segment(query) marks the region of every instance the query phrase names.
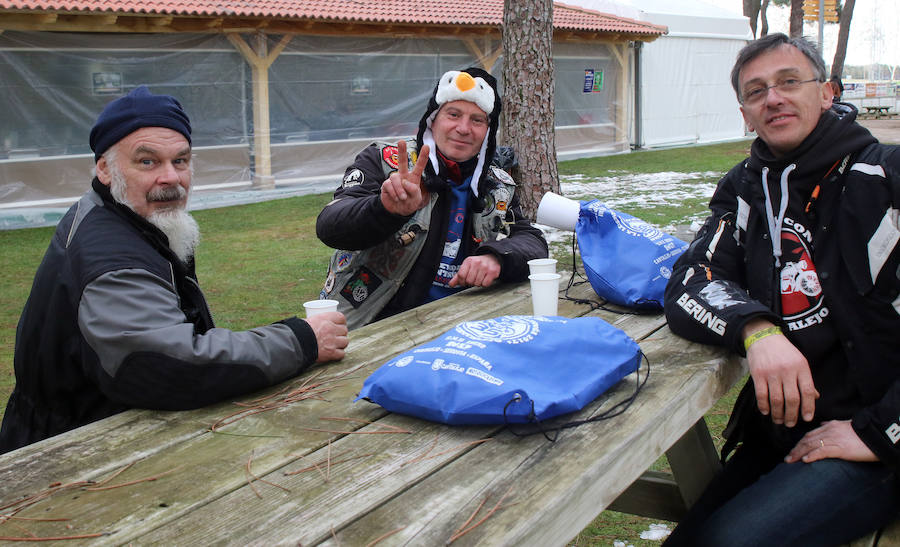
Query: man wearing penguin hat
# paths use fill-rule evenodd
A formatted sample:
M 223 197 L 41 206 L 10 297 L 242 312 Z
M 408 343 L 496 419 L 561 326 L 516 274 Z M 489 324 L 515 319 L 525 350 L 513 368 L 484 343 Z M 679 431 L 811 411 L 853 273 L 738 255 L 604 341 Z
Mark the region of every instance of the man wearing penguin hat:
M 527 260 L 548 256 L 547 245 L 540 230 L 522 216 L 515 194 L 516 184 L 506 172 L 493 164 L 501 102 L 494 77 L 480 68 L 468 68 L 462 71 L 449 71 L 440 78 L 430 98 L 415 139 L 396 143 L 376 142 L 365 148 L 347 169 L 342 183 L 317 219 L 317 236 L 327 245 L 335 249 L 321 297 L 337 299 L 351 329 L 449 295 L 471 286 L 489 286 L 496 282 L 517 282 L 528 278 Z

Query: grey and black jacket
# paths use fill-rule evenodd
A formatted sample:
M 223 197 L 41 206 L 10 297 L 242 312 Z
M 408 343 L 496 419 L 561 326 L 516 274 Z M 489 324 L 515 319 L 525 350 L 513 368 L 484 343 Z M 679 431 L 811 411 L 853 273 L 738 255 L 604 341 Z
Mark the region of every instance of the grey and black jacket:
M 33 287 L 18 324 L 14 362 L 17 383 L 8 403 L 0 432 L 0 452 L 6 452 L 134 407 L 170 410 L 192 409 L 277 383 L 299 373 L 316 360 L 318 348 L 314 333 L 306 322 L 293 317 L 274 324 L 240 332 L 215 327 L 191 264 L 185 265 L 170 251 L 165 235 L 139 215 L 112 200 L 107 186 L 94 179 L 91 190 L 63 216 L 35 276 Z
M 860 438 L 886 465 L 900 469 L 900 238 L 900 147 L 878 144 L 866 129 L 855 123 L 856 109 L 839 103 L 823 114 L 817 127 L 789 157 L 775 158 L 759 138 L 752 144 L 751 157 L 731 169 L 719 183 L 710 203 L 711 214 L 689 247 L 676 264 L 666 290 L 665 311 L 672 331 L 697 342 L 727 346 L 743 356 L 742 329 L 752 318 L 763 317 L 782 327 L 789 340 L 794 337 L 792 326 L 784 321 L 780 298 L 782 281 L 767 219 L 764 185 L 768 179 L 771 206 L 777 211 L 781 189 L 790 188 L 790 207 L 814 236 L 812 256 L 836 336 L 833 352 L 811 359 L 805 350 L 816 388 L 820 393 L 813 423 L 802 422 L 793 428 L 775 425 L 758 411 L 750 379 L 737 403 L 727 432 L 730 443 L 756 441 L 767 443 L 782 457 L 805 432 L 828 420 L 849 419 Z M 819 180 L 821 193 L 813 203 L 810 191 Z
M 390 172 L 397 169 L 396 147 L 389 143 L 372 143 L 363 150 L 347 170 L 341 186 L 334 193 L 334 199 L 319 214 L 316 227 L 318 237 L 327 245 L 338 250 L 333 256 L 322 295 L 338 300 L 351 329 L 421 305 L 430 287 L 442 256 L 449 218 L 449 185 L 445 175 L 434 173 L 430 162 L 423 175 L 423 182 L 431 192 L 432 203 L 413 215 L 396 215 L 386 210 L 380 200 L 380 187 Z M 492 254 L 501 261 L 500 282 L 515 282 L 527 279 L 529 259 L 547 257 L 549 249 L 541 231 L 524 218 L 519 207 L 512 177 L 494 165 L 481 180 L 478 196 L 469 191 L 469 215 L 461 241 L 460 256 Z M 415 141 L 408 141 L 409 161 L 414 161 L 416 149 Z

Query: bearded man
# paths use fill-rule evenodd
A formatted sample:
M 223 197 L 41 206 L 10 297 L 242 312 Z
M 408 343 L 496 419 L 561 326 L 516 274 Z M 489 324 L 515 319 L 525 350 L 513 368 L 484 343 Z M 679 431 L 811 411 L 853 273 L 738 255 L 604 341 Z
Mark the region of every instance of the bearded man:
M 154 94 L 143 86 L 105 106 L 90 134 L 90 145 L 95 154 L 96 174 L 90 190 L 62 217 L 38 271 L 18 325 L 14 361 L 16 381 L 0 430 L 0 454 L 132 408 L 175 410 L 196 408 L 278 383 L 302 372 L 313 363 L 341 359 L 348 342 L 345 316 L 335 311 L 303 320 L 293 317 L 240 333 L 216 327 L 194 273 L 194 249 L 200 237 L 197 222 L 185 211 L 192 178 L 190 120 L 176 98 Z

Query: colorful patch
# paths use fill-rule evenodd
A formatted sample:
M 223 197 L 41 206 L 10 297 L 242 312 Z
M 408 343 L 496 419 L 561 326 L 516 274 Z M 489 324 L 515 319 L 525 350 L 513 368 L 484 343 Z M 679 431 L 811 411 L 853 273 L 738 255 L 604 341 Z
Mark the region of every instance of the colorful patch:
M 342 186 L 345 188 L 354 186 L 359 185 L 364 181 L 364 174 L 358 169 L 354 169 L 347 173 L 343 179 Z
M 350 264 L 352 260 L 353 256 L 353 252 L 343 252 L 337 256 L 334 267 L 336 272 L 340 272 L 346 269 Z
M 505 201 L 498 201 L 496 205 L 496 209 L 500 211 L 506 211 L 507 209 L 507 202 Z
M 398 152 L 398 148 L 395 146 L 387 146 L 383 148 L 382 153 L 383 160 L 391 167 L 395 169 L 399 169 Z
M 328 275 L 325 282 L 323 292 L 322 290 L 322 295 L 326 295 L 332 291 L 334 286 L 335 280 L 335 274 L 333 271 L 329 271 Z M 328 297 L 326 296 L 322 296 L 323 299 Z
M 360 271 L 349 280 L 339 292 L 355 309 L 364 303 L 367 298 L 382 284 L 382 280 L 366 267 L 361 267 Z

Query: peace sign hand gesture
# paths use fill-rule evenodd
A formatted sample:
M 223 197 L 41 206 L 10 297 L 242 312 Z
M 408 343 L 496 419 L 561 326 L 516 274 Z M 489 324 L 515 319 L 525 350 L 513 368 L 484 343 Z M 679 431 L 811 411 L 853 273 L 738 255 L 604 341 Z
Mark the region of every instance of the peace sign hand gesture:
M 408 171 L 407 143 L 404 139 L 397 143 L 399 169 L 391 174 L 387 180 L 382 184 L 380 198 L 385 209 L 394 214 L 408 216 L 425 206 L 431 197 L 422 184 L 422 175 L 428 162 L 429 154 L 429 149 L 428 145 L 423 145 L 412 171 Z

